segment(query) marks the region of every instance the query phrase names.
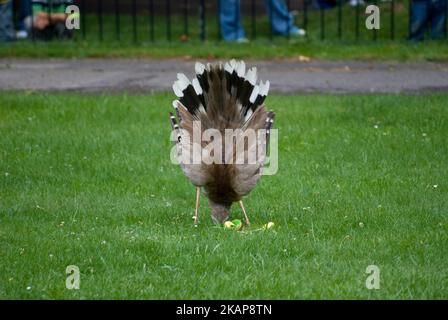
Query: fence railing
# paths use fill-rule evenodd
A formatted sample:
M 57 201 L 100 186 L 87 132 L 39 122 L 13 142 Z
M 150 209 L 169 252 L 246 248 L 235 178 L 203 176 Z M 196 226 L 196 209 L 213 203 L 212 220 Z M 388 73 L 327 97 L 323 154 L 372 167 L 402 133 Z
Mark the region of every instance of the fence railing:
M 193 39 L 217 41 L 221 40 L 219 18 L 219 0 L 181 0 L 177 1 L 167 0 L 162 1 L 152 0 L 74 0 L 74 4 L 80 8 L 81 28 L 75 32 L 75 38 L 79 39 L 101 41 L 127 41 L 137 43 L 141 42 L 172 41 L 188 41 Z M 293 14 L 296 25 L 307 31 L 306 37 L 323 40 L 385 40 L 406 39 L 409 35 L 412 0 L 384 0 L 364 1 L 365 5 L 350 5 L 348 0 L 333 0 L 331 7 L 316 6 L 317 0 L 285 0 L 286 5 Z M 276 37 L 270 24 L 264 0 L 241 0 L 241 19 L 249 39 L 267 38 L 273 41 Z M 366 13 L 365 6 L 373 3 L 380 8 L 380 29 L 368 30 L 365 26 Z M 447 38 L 447 23 L 445 18 L 444 29 L 444 37 Z M 289 28 L 285 38 L 290 39 Z

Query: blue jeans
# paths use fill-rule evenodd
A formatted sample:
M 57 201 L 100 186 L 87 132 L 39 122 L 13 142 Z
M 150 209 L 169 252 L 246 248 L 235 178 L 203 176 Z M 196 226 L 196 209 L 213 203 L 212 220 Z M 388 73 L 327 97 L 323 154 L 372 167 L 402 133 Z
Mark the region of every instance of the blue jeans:
M 12 7 L 12 1 L 7 1 L 6 3 L 2 4 L 0 4 L 0 42 L 11 41 L 15 39 L 15 31 L 13 26 Z
M 25 22 L 24 20 L 28 17 L 32 15 L 31 2 L 31 0 L 20 0 L 18 16 L 18 22 L 17 26 L 19 30 L 26 30 Z
M 440 39 L 444 37 L 444 27 L 446 19 L 446 7 L 448 0 L 414 0 L 412 4 L 411 19 L 410 39 L 416 41 L 423 40 L 426 31 L 430 24 L 431 33 L 430 34 L 432 39 Z
M 245 36 L 245 32 L 241 23 L 240 0 L 221 0 L 219 11 L 221 33 L 224 40 L 231 41 L 246 37 Z M 270 20 L 271 28 L 275 34 L 286 35 L 293 30 L 298 28 L 294 24 L 292 15 L 290 14 L 284 1 L 280 0 L 265 0 L 265 4 Z

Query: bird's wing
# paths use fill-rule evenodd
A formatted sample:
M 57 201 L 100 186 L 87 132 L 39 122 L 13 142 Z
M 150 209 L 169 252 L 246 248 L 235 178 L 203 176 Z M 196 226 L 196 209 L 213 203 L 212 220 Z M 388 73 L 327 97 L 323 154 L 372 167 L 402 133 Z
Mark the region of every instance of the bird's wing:
M 245 132 L 250 129 L 257 133 L 256 139 L 248 139 L 248 144 L 244 146 L 245 153 L 236 153 L 235 172 L 233 180 L 233 188 L 238 195 L 242 197 L 246 195 L 254 188 L 262 174 L 263 167 L 266 159 L 268 142 L 269 142 L 270 130 L 272 126 L 275 115 L 273 112 L 267 112 L 263 105 L 255 111 L 250 121 L 249 121 Z M 245 135 L 243 133 L 238 139 L 245 139 Z M 251 159 L 247 158 L 252 155 Z
M 195 118 L 182 103 L 176 101 L 174 102 L 178 117 L 180 119 L 180 126 L 177 125 L 176 118 L 170 113 L 173 130 L 177 133 L 176 145 L 177 159 L 184 173 L 195 186 L 202 186 L 206 184 L 208 180 L 207 177 L 207 171 L 201 157 L 202 155 L 201 149 L 195 144 L 193 139 L 194 131 L 196 130 L 202 134 L 199 121 L 194 121 Z

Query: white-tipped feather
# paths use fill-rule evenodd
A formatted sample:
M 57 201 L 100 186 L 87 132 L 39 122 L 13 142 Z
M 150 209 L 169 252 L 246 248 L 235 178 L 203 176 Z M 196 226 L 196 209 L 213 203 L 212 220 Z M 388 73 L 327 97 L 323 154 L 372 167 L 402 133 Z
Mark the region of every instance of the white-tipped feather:
M 224 66 L 224 70 L 231 74 L 232 74 L 232 73 L 234 69 L 232 65 L 227 62 L 226 62 Z
M 197 78 L 196 78 L 192 80 L 192 84 L 197 95 L 199 95 L 203 93 L 203 91 Z
M 250 103 L 254 103 L 258 95 L 260 88 L 258 85 L 255 85 L 252 92 L 250 97 L 249 100 Z
M 270 83 L 269 81 L 265 81 L 267 82 L 263 84 L 262 80 L 261 82 L 260 80 L 260 89 L 259 94 L 262 96 L 267 96 L 267 95 L 269 91 Z
M 245 62 L 243 61 L 238 62 L 236 68 L 237 74 L 239 77 L 244 77 L 245 73 Z
M 196 62 L 195 65 L 195 70 L 196 74 L 200 74 L 199 75 L 203 73 L 206 67 L 205 66 L 205 65 L 199 62 Z
M 264 86 L 264 84 L 262 80 L 260 80 L 258 85 L 261 90 Z
M 257 71 L 256 67 L 252 67 L 252 68 L 248 70 L 246 75 L 246 79 L 250 84 L 254 86 L 256 82 L 257 78 Z
M 177 76 L 179 83 L 179 87 L 183 90 L 190 84 L 191 84 L 190 80 L 182 73 L 178 73 Z
M 254 87 L 249 98 L 249 103 L 255 103 L 258 96 L 267 96 L 270 86 L 269 81 L 264 82 L 260 81 L 259 85 L 256 85 L 257 77 L 257 68 L 253 67 L 248 70 L 246 75 L 246 66 L 244 61 L 237 62 L 234 58 L 224 64 L 224 70 L 230 73 L 236 72 L 239 77 L 244 77 Z M 203 94 L 203 90 L 197 78 L 195 78 L 191 81 L 182 73 L 178 73 L 177 76 L 178 80 L 173 83 L 173 90 L 177 97 L 184 97 L 183 92 L 191 83 L 197 95 Z M 196 61 L 195 68 L 196 73 L 200 75 L 208 68 L 210 68 L 210 64 L 205 65 Z M 249 120 L 253 114 L 253 112 L 250 108 L 245 115 L 245 121 Z M 176 99 L 173 103 L 173 107 L 177 109 L 180 102 Z M 199 112 L 206 113 L 204 106 L 200 105 L 199 108 Z M 274 120 L 269 118 L 265 120 L 269 122 Z M 219 65 L 222 69 L 222 64 Z M 241 109 L 242 105 L 238 107 Z
M 266 82 L 266 90 L 265 88 L 266 92 L 266 97 L 268 95 L 270 88 L 270 83 L 268 79 Z
M 175 81 L 172 87 L 174 92 L 177 97 L 183 97 L 183 93 L 181 87 L 180 89 L 178 81 Z

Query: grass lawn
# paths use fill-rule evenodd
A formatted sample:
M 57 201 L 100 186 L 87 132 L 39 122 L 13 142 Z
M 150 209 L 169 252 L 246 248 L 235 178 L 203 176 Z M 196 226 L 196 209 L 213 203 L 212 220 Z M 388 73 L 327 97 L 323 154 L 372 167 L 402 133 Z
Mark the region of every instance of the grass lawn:
M 243 44 L 208 41 L 204 43 L 194 40 L 187 43 L 161 41 L 156 44 L 146 42 L 136 45 L 129 43 L 117 43 L 111 42 L 103 43 L 83 41 L 75 42 L 62 42 L 42 43 L 22 42 L 4 45 L 0 45 L 0 58 L 16 57 L 21 58 L 171 58 L 178 57 L 188 59 L 245 59 L 249 57 L 253 59 L 300 59 L 304 56 L 313 59 L 338 60 L 384 60 L 407 61 L 436 61 L 444 62 L 448 61 L 448 41 L 439 42 L 409 43 L 402 41 L 377 41 L 348 42 L 309 40 L 295 40 L 277 39 L 273 42 L 266 40 L 258 40 Z
M 247 199 L 245 204 L 254 226 L 240 233 L 213 226 L 205 198 L 201 204 L 201 222 L 198 228 L 193 228 L 194 189 L 176 166 L 169 162 L 169 125 L 167 113 L 170 109 L 172 94 L 159 94 L 146 96 L 53 94 L 25 92 L 0 94 L 0 298 L 306 298 L 448 298 L 448 171 L 448 117 L 447 94 L 421 95 L 370 95 L 336 96 L 328 95 L 272 96 L 266 101 L 277 113 L 276 125 L 279 130 L 279 171 L 277 175 L 263 178 Z M 74 264 L 81 269 L 81 290 L 67 290 L 65 268 Z M 367 290 L 365 284 L 367 266 L 374 264 L 380 268 L 380 290 Z M 255 231 L 268 220 L 276 223 L 273 230 Z M 232 217 L 242 217 L 236 205 L 232 211 Z

